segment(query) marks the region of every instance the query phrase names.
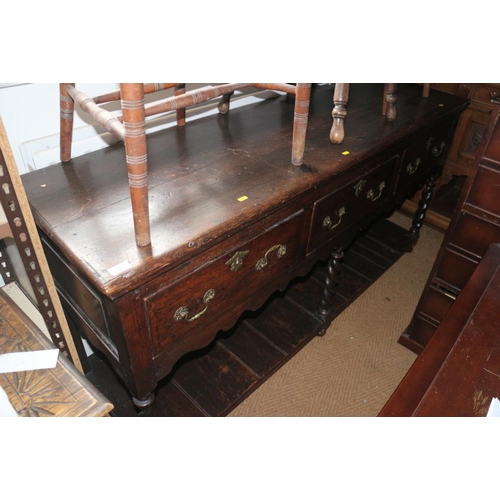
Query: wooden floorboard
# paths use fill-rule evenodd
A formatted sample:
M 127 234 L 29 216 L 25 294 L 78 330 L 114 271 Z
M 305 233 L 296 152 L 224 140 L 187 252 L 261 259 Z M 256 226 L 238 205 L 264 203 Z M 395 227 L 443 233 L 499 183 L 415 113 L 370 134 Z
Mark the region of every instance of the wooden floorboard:
M 247 397 L 322 330 L 323 324 L 315 315 L 322 292 L 322 279 L 326 271 L 326 263 L 320 262 L 308 276 L 294 280 L 285 292 L 277 292 L 259 311 L 245 313 L 235 327 L 228 332 L 221 332 L 213 343 L 204 349 L 187 355 L 179 361 L 169 377 L 162 382 L 156 392 L 156 416 L 225 416 Z M 406 230 L 386 220 L 381 220 L 354 241 L 346 251 L 343 266 L 342 276 L 334 302 L 334 315 L 338 315 L 399 259 L 408 240 Z M 137 413 L 123 384 L 119 381 L 103 359 L 94 354 L 89 359 L 92 370 L 87 376 L 114 405 L 113 416 L 135 416 Z

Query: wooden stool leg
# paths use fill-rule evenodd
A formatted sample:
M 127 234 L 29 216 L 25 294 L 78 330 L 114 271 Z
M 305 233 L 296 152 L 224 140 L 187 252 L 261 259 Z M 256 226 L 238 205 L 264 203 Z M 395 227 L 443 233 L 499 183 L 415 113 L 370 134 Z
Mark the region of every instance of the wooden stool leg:
M 332 113 L 333 121 L 330 133 L 330 139 L 332 143 L 339 144 L 343 142 L 344 138 L 344 121 L 347 114 L 347 105 L 349 97 L 349 83 L 335 83 L 334 98 L 333 96 L 334 107 Z
M 185 124 L 186 110 L 185 108 L 181 108 L 176 110 L 177 125 L 180 126 L 184 126 Z M 186 92 L 185 83 L 180 83 L 176 85 L 175 90 L 175 96 L 183 95 Z
M 292 140 L 292 154 L 291 161 L 293 165 L 298 166 L 302 165 L 304 154 L 309 111 L 311 88 L 311 83 L 296 83 L 296 91 L 294 113 L 293 135 Z
M 383 108 L 383 115 L 385 115 L 388 121 L 394 121 L 396 118 L 396 109 L 395 104 L 397 100 L 397 84 L 393 83 L 386 83 L 385 85 L 384 94 L 385 98 Z
M 74 106 L 74 101 L 68 93 L 66 89 L 67 85 L 71 85 L 74 86 L 74 83 L 60 83 L 60 158 L 61 162 L 69 162 L 71 159 L 71 152 L 73 128 Z
M 220 114 L 227 114 L 230 108 L 230 100 L 234 92 L 230 92 L 230 93 L 223 95 L 220 100 L 218 106 L 218 110 Z
M 424 83 L 423 86 L 423 92 L 422 96 L 425 98 L 429 97 L 430 91 L 430 84 L 428 83 Z
M 137 246 L 146 246 L 150 244 L 150 229 L 149 218 L 147 156 L 145 125 L 144 94 L 144 88 L 142 83 L 123 83 L 119 86 L 121 90 L 121 102 L 123 114 L 123 123 L 125 130 L 125 148 L 132 207 L 133 211 L 136 242 Z

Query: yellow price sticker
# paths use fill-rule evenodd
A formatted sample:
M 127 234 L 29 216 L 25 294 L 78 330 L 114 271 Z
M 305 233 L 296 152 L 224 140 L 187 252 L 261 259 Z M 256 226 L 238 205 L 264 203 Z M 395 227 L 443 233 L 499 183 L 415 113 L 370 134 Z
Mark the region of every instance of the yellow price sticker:
M 350 154 L 350 152 L 348 151 L 343 151 L 342 154 L 343 155 L 345 156 Z
M 243 196 L 237 199 L 240 202 L 242 202 L 248 199 L 248 196 Z

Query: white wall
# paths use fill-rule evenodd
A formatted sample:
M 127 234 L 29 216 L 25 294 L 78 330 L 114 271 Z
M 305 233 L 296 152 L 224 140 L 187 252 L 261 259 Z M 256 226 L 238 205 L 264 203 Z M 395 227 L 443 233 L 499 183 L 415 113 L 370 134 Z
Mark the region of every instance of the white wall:
M 59 147 L 59 83 L 34 83 L 5 87 L 6 84 L 0 84 L 0 116 L 3 121 L 19 171 L 22 174 L 45 165 L 36 165 L 36 153 Z M 90 95 L 96 95 L 118 88 L 118 83 L 79 83 L 77 88 Z M 98 136 L 103 131 L 92 125 L 92 119 L 86 114 L 77 109 L 74 125 L 75 129 L 89 129 L 89 135 Z M 58 153 L 54 157 L 54 162 L 58 161 Z M 75 138 L 79 138 L 78 132 Z M 107 145 L 103 141 L 102 146 Z
M 59 162 L 59 83 L 10 84 L 0 83 L 0 115 L 7 133 L 19 171 L 22 174 Z M 105 147 L 117 140 L 104 130 L 100 126 L 93 123 L 92 117 L 75 106 L 75 112 L 72 155 L 77 156 Z M 119 88 L 119 83 L 77 83 L 76 88 L 91 96 L 95 96 Z M 160 117 L 153 117 L 147 120 L 148 132 L 173 125 L 174 111 Z M 188 120 L 209 113 L 216 112 L 216 101 L 207 104 L 190 108 L 187 112 Z M 173 94 L 173 89 L 146 96 L 146 101 L 166 97 Z M 235 102 L 240 98 L 256 91 L 249 89 L 243 92 L 236 93 L 232 101 L 234 107 L 242 104 Z M 119 113 L 119 101 L 104 105 L 106 110 Z M 204 83 L 186 84 L 187 90 L 210 84 Z M 246 99 L 244 104 L 249 104 L 251 100 Z

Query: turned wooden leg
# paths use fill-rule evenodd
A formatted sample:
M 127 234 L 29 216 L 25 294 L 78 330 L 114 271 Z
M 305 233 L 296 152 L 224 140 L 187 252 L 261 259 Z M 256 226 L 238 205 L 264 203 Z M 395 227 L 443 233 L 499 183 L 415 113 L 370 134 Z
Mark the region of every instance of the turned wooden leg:
M 142 399 L 138 399 L 132 396 L 133 404 L 140 410 L 138 416 L 143 417 L 148 417 L 155 416 L 155 396 L 154 391 Z
M 123 122 L 125 130 L 125 147 L 129 184 L 133 213 L 136 243 L 139 246 L 147 246 L 151 243 L 150 234 L 148 192 L 148 180 L 145 123 L 144 98 L 144 88 L 142 83 L 120 83 L 122 100 Z
M 230 108 L 230 100 L 234 92 L 229 92 L 231 93 L 225 94 L 223 95 L 220 100 L 218 106 L 218 110 L 220 114 L 227 114 Z
M 432 196 L 438 176 L 438 172 L 432 174 L 429 178 L 420 200 L 412 222 L 412 225 L 409 231 L 409 239 L 408 252 L 412 251 L 418 241 L 420 233 Z
M 327 271 L 325 278 L 325 282 L 319 308 L 317 314 L 321 320 L 325 323 L 325 327 L 318 333 L 319 336 L 323 336 L 330 323 L 332 314 L 332 307 L 337 285 L 338 285 L 344 253 L 342 249 L 337 249 L 332 254 L 328 262 Z
M 185 126 L 186 108 L 181 108 L 176 110 L 176 115 L 177 125 L 180 126 Z M 175 88 L 175 92 L 174 95 L 177 96 L 185 94 L 186 90 L 186 88 L 185 83 L 178 83 Z
M 73 129 L 74 109 L 74 101 L 68 93 L 66 87 L 70 85 L 74 86 L 74 83 L 60 83 L 60 158 L 61 162 L 69 162 L 71 159 L 71 153 Z
M 330 139 L 332 143 L 339 144 L 343 142 L 345 134 L 344 131 L 344 122 L 347 115 L 347 107 L 349 96 L 349 83 L 336 83 L 335 86 L 333 101 L 334 105 L 332 112 L 333 121 L 330 133 Z
M 294 112 L 293 134 L 292 141 L 292 150 L 291 163 L 296 166 L 302 165 L 304 156 L 306 136 L 308 122 L 311 88 L 311 83 L 296 83 L 296 90 Z
M 384 92 L 383 111 L 383 115 L 385 115 L 388 121 L 394 121 L 396 118 L 396 108 L 395 104 L 397 100 L 397 84 L 393 83 L 386 83 L 385 86 Z

